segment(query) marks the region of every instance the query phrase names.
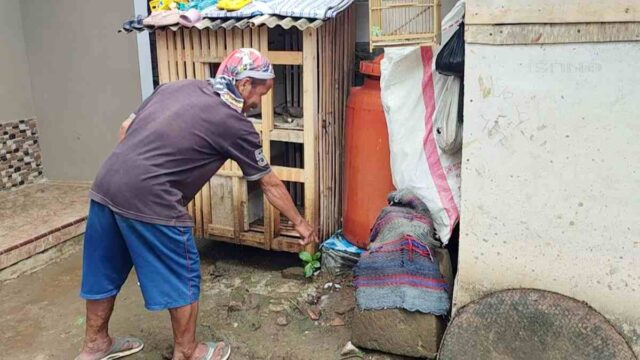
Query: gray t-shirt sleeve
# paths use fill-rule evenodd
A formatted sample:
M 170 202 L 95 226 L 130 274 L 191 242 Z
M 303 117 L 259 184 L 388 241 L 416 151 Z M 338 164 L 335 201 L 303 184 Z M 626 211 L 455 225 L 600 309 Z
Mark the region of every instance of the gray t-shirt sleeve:
M 264 155 L 260 140 L 259 134 L 256 131 L 243 134 L 230 143 L 227 150 L 230 158 L 237 162 L 243 173 L 246 180 L 251 181 L 256 181 L 268 174 L 271 170 L 268 162 Z

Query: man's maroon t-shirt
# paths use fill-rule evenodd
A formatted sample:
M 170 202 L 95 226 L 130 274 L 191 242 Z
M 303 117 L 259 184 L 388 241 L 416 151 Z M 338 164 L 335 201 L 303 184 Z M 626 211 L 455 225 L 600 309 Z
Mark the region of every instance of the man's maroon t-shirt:
M 138 109 L 124 139 L 101 166 L 90 193 L 90 198 L 129 218 L 157 224 L 177 226 L 193 226 L 193 221 L 185 208 L 201 188 L 229 158 L 236 161 L 242 170 L 247 180 L 257 180 L 270 172 L 270 167 L 263 154 L 259 135 L 250 120 L 224 103 L 207 82 L 196 80 L 184 80 L 160 86 Z

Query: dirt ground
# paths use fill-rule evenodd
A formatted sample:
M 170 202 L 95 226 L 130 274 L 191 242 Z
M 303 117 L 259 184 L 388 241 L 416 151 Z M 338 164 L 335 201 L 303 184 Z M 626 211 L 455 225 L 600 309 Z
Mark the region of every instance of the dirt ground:
M 323 273 L 313 280 L 283 278 L 282 269 L 301 265 L 295 254 L 278 253 L 210 241 L 203 241 L 199 244 L 203 274 L 200 304 L 198 335 L 199 340 L 224 339 L 233 346 L 232 360 L 272 359 L 277 360 L 322 360 L 341 359 L 340 351 L 350 339 L 350 322 L 354 306 L 353 289 L 349 278 L 332 279 Z M 81 251 L 75 251 L 70 255 L 32 273 L 0 283 L 0 319 L 2 326 L 0 333 L 0 358 L 19 360 L 73 359 L 80 348 L 84 327 L 84 302 L 77 296 L 80 279 Z M 119 295 L 110 328 L 112 334 L 138 336 L 146 342 L 144 350 L 129 359 L 161 359 L 171 352 L 172 337 L 168 313 L 146 311 L 133 272 Z M 384 354 L 367 352 L 364 359 L 402 359 Z M 339 283 L 340 287 L 331 286 L 325 290 L 326 283 Z M 320 313 L 319 320 L 312 320 L 313 313 Z

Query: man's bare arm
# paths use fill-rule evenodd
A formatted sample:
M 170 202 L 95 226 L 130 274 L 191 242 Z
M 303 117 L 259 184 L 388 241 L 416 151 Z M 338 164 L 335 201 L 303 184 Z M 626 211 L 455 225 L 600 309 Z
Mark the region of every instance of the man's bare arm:
M 318 243 L 318 238 L 316 233 L 312 226 L 304 219 L 295 206 L 291 197 L 281 180 L 272 172 L 271 172 L 259 180 L 260 185 L 269 202 L 291 221 L 292 221 L 295 226 L 295 230 L 299 233 L 302 238 L 300 242 L 301 245 L 306 245 L 313 242 Z

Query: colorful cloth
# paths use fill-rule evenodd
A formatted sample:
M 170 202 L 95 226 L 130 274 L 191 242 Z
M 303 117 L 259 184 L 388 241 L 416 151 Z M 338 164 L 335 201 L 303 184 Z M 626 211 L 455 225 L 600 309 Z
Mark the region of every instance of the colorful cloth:
M 402 309 L 438 315 L 446 315 L 450 307 L 448 289 L 449 285 L 440 272 L 439 265 L 433 248 L 440 245 L 433 238 L 432 222 L 424 205 L 415 194 L 407 191 L 393 192 L 389 197 L 390 206 L 386 207 L 378 218 L 372 232 L 369 250 L 362 255 L 354 270 L 357 303 L 361 310 Z
M 235 86 L 237 80 L 243 79 L 248 77 L 259 79 L 273 79 L 275 76 L 273 68 L 269 60 L 258 51 L 250 48 L 243 48 L 232 51 L 222 63 L 219 68 L 215 78 L 209 80 L 216 92 L 220 94 L 220 98 L 226 103 L 238 112 L 242 111 L 244 100 L 238 91 Z

